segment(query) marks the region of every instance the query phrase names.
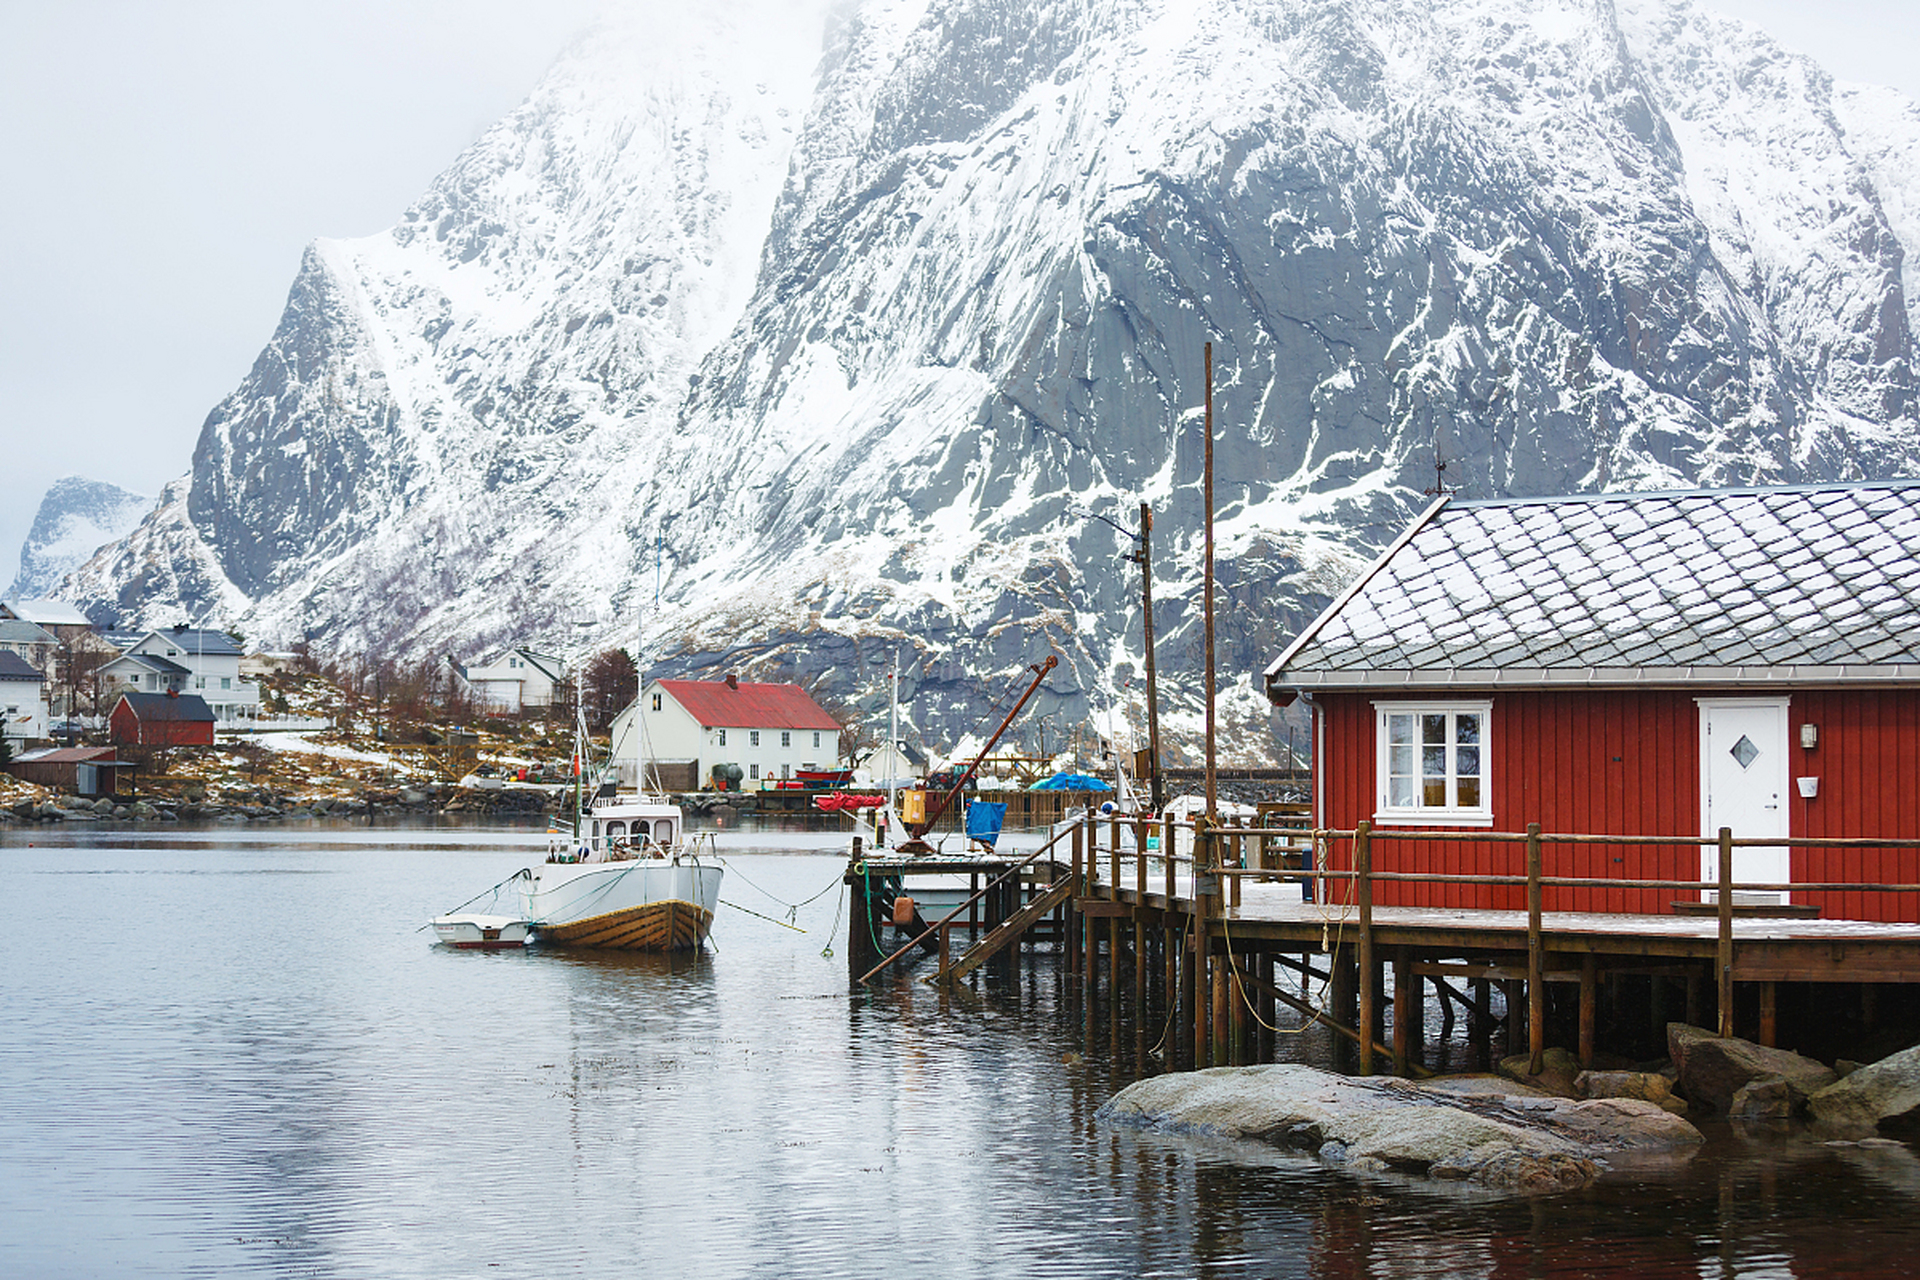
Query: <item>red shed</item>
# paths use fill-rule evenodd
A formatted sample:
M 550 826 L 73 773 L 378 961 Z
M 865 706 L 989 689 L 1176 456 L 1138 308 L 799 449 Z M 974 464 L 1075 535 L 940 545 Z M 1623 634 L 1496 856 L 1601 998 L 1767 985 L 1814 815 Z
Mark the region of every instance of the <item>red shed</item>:
M 1920 482 L 1887 483 L 1480 502 L 1438 499 L 1266 671 L 1267 695 L 1280 706 L 1308 697 L 1314 723 L 1314 807 L 1318 826 L 1518 832 L 1537 822 L 1547 833 L 1706 836 L 1726 826 L 1739 838 L 1920 837 Z M 1780 846 L 1735 850 L 1734 883 L 1920 883 L 1920 850 Z M 1718 847 L 1678 841 L 1670 845 L 1548 844 L 1544 875 L 1715 882 Z M 1390 840 L 1375 845 L 1376 869 L 1507 875 L 1521 872 L 1519 848 L 1497 842 Z M 1735 902 L 1813 904 L 1829 917 L 1916 921 L 1920 907 L 1913 894 L 1737 891 Z M 1521 889 L 1400 883 L 1379 886 L 1377 900 L 1412 905 L 1523 908 Z M 1547 889 L 1547 909 L 1665 913 L 1682 893 L 1578 888 Z
M 205 700 L 198 695 L 169 693 L 124 693 L 112 709 L 109 719 L 109 740 L 116 745 L 158 746 L 211 745 L 214 741 L 214 715 Z

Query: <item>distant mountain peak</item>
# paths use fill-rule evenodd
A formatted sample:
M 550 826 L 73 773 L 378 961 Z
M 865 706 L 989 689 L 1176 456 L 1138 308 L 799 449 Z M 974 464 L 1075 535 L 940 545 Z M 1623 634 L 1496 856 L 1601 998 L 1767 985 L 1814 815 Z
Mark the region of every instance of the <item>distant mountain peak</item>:
M 20 553 L 19 572 L 6 593 L 14 599 L 32 599 L 50 595 L 62 579 L 102 547 L 117 540 L 136 528 L 153 506 L 153 497 L 137 494 L 105 482 L 72 476 L 57 480 L 45 493 Z

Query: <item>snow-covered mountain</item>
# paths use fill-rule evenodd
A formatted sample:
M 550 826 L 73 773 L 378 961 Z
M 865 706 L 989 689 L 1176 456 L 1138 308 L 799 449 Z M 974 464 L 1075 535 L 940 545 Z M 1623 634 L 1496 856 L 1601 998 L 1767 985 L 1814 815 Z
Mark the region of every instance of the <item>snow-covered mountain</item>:
M 1160 668 L 1189 710 L 1198 686 L 1203 344 L 1213 342 L 1222 671 L 1232 720 L 1266 723 L 1251 676 L 1442 477 L 1471 497 L 1910 474 L 1920 453 L 1911 260 L 1920 249 L 1920 110 L 1891 92 L 1844 86 L 1755 32 L 1682 0 L 858 0 L 824 14 L 778 6 L 666 30 L 592 32 L 387 234 L 312 248 L 279 328 L 246 381 L 207 419 L 190 474 L 134 534 L 74 579 L 95 612 L 175 617 L 183 604 L 264 637 L 415 654 L 527 638 L 570 647 L 631 640 L 640 613 L 655 666 L 815 679 L 838 697 L 872 699 L 896 650 L 917 721 L 940 742 L 967 730 L 1048 646 L 1066 655 L 1034 714 L 1073 724 L 1108 707 L 1140 669 L 1137 571 L 1119 560 L 1139 500 L 1153 502 Z
M 70 476 L 56 481 L 44 496 L 20 551 L 18 572 L 5 596 L 20 601 L 48 596 L 62 579 L 101 548 L 135 529 L 152 508 L 153 499 L 104 482 Z

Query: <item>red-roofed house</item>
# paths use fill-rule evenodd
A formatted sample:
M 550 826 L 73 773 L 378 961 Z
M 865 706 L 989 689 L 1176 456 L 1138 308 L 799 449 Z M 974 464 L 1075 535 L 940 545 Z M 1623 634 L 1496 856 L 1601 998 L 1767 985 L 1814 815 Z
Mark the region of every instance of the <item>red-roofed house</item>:
M 648 685 L 639 704 L 642 709 L 639 741 L 633 731 L 634 709 L 631 705 L 612 722 L 613 757 L 628 771 L 641 756 L 654 764 L 684 766 L 691 762 L 693 775 L 702 786 L 712 782 L 715 766 L 739 765 L 741 787 L 754 790 L 763 780 L 792 778 L 798 769 L 832 769 L 838 766 L 840 725 L 798 685 L 751 683 L 730 678 L 716 681 L 656 680 Z

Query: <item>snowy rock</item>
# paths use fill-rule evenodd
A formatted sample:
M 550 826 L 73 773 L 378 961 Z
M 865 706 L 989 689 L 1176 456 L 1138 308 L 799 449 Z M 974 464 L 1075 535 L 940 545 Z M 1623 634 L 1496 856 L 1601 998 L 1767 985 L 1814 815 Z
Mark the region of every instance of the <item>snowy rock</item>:
M 1099 1110 L 1102 1119 L 1149 1128 L 1259 1141 L 1315 1152 L 1323 1161 L 1360 1168 L 1418 1174 L 1525 1192 L 1561 1190 L 1589 1183 L 1609 1157 L 1660 1152 L 1690 1152 L 1702 1139 L 1693 1126 L 1650 1103 L 1623 1099 L 1577 1102 L 1523 1092 L 1508 1095 L 1435 1087 L 1389 1078 L 1348 1078 L 1301 1065 L 1212 1069 L 1153 1077 L 1128 1086 Z
M 108 483 L 69 476 L 54 483 L 44 495 L 20 552 L 19 570 L 6 596 L 19 601 L 49 596 L 64 576 L 87 560 L 96 551 L 132 531 L 153 506 L 153 498 L 135 494 Z

